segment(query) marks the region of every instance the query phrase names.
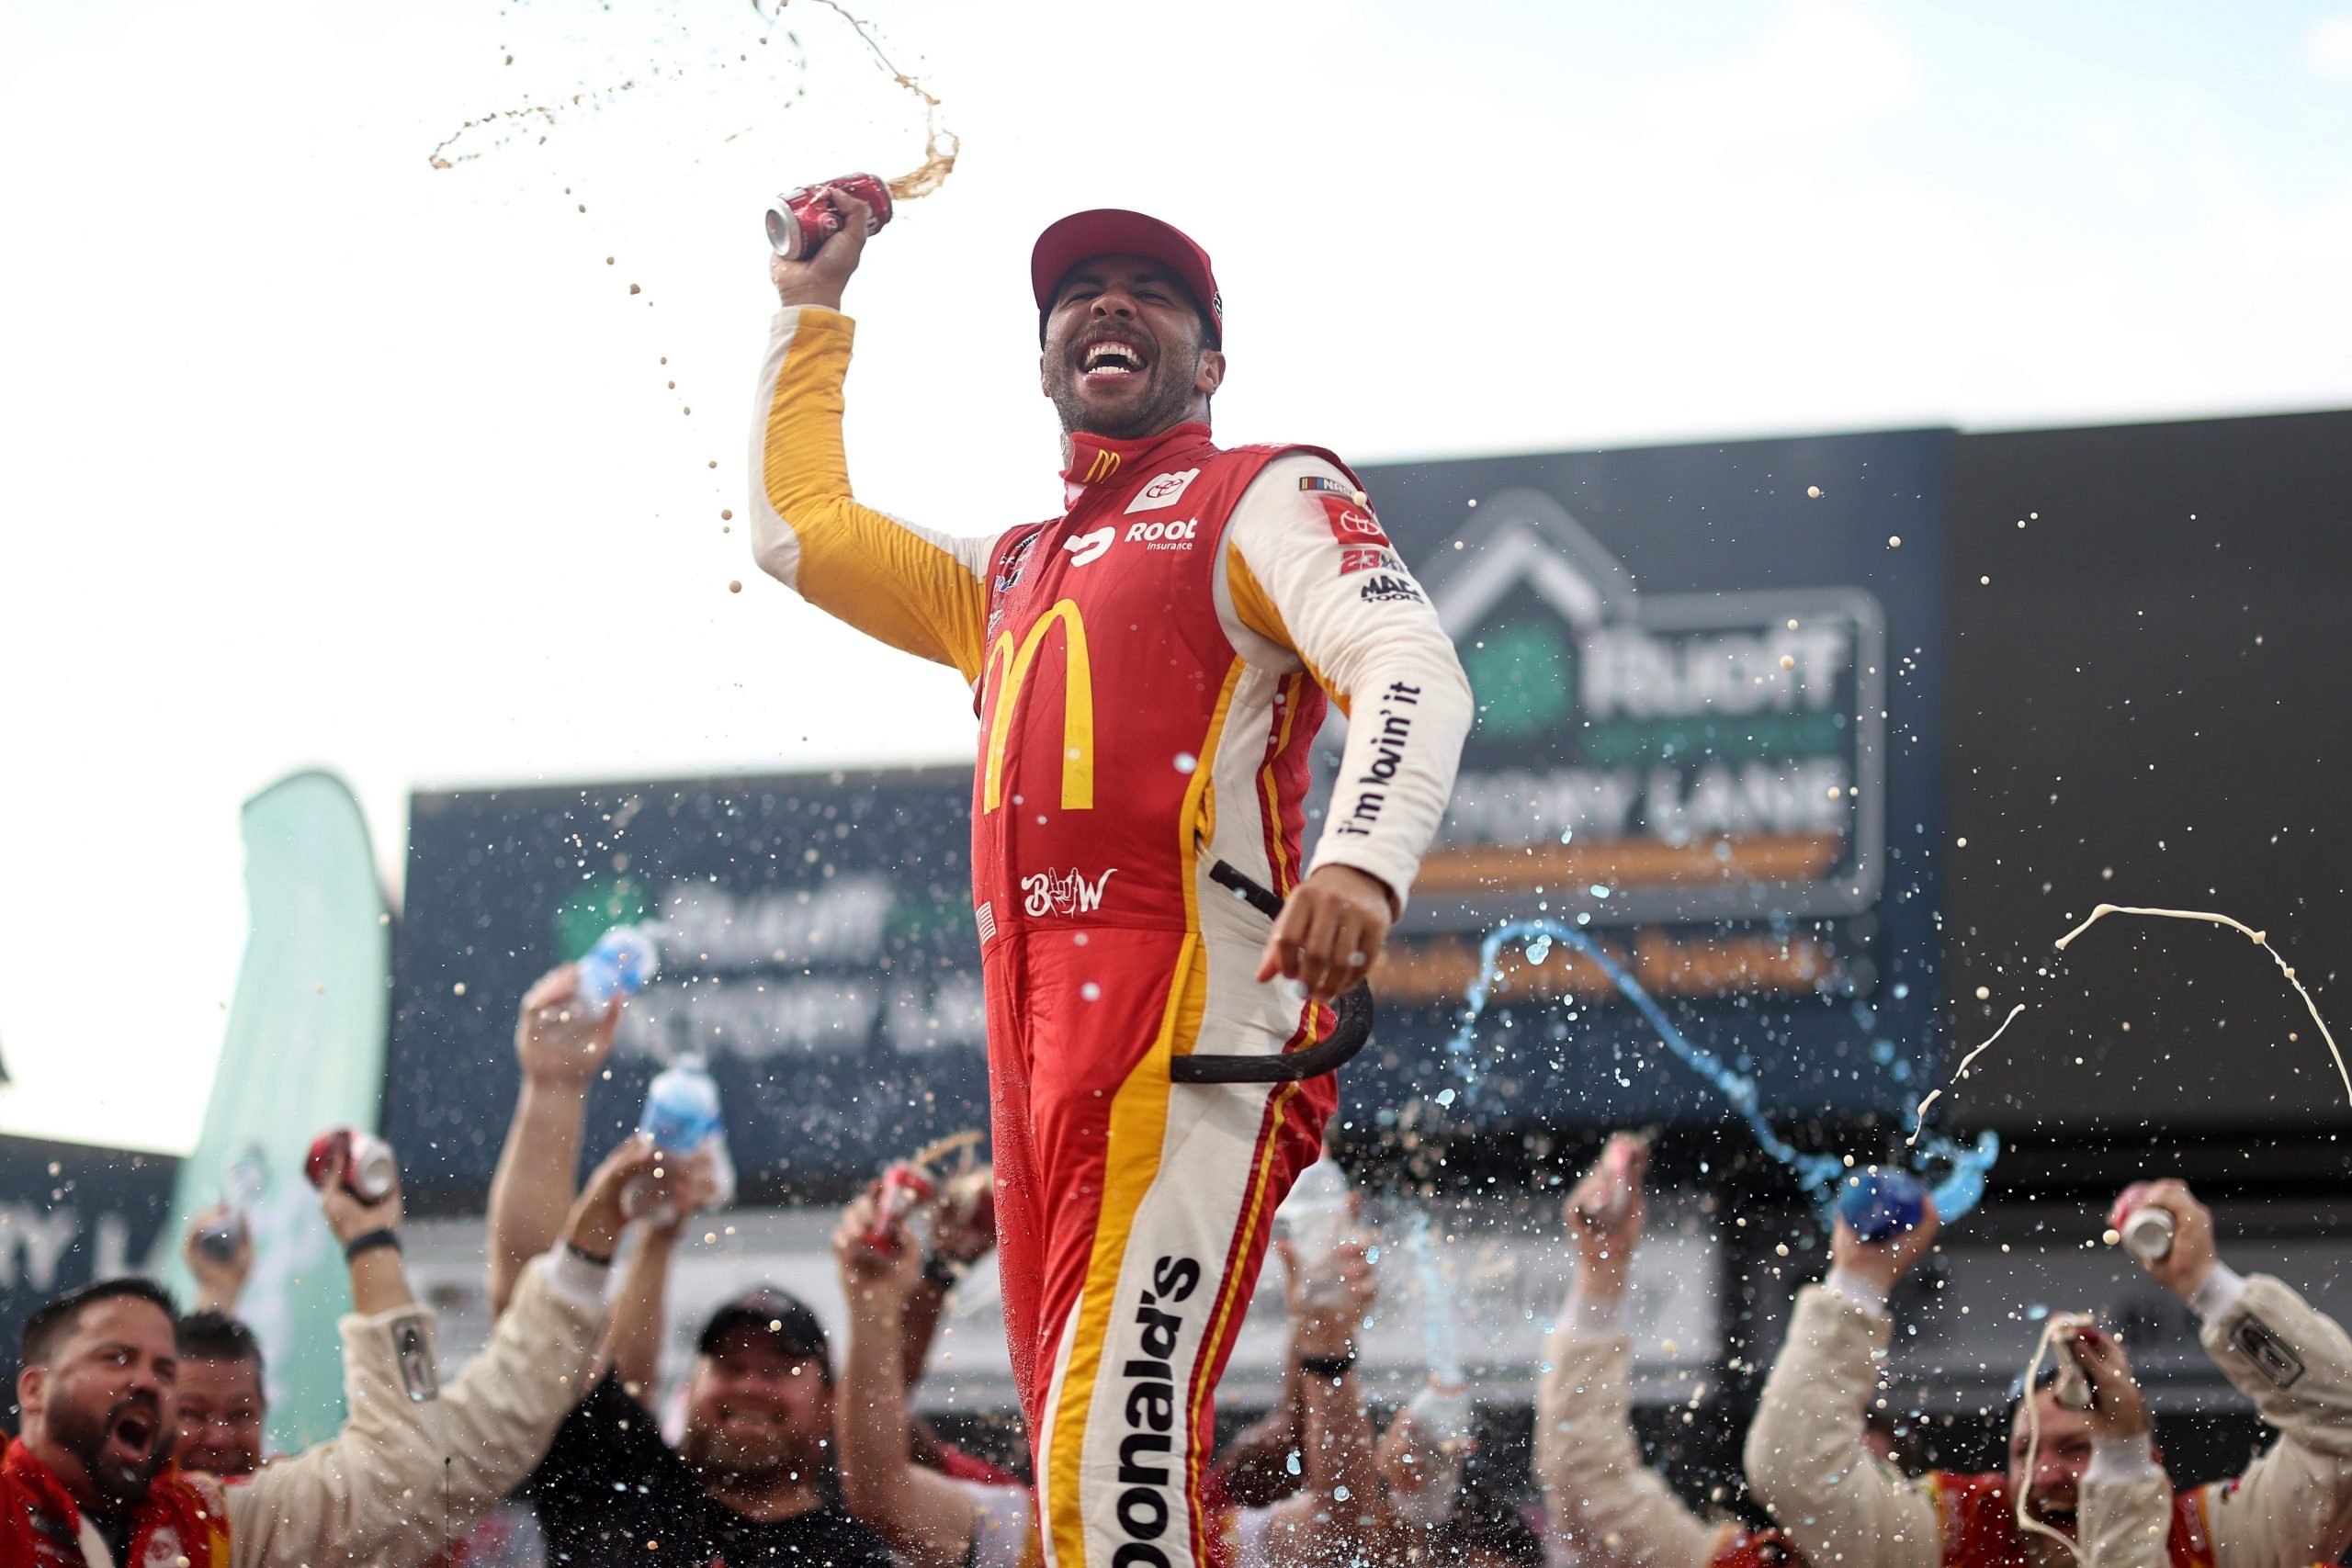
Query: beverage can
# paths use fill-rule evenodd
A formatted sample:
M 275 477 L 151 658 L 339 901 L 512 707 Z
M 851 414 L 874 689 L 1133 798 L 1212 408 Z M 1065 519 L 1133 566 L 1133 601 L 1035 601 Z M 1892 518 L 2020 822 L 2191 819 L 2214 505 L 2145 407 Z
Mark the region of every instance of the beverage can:
M 397 1159 L 390 1146 L 380 1139 L 356 1129 L 338 1128 L 320 1135 L 311 1145 L 305 1160 L 305 1176 L 313 1187 L 322 1190 L 340 1167 L 344 1188 L 366 1204 L 380 1203 L 392 1191 L 397 1180 Z
M 2094 1401 L 2086 1374 L 2075 1353 L 2074 1336 L 2080 1329 L 2095 1326 L 2096 1319 L 2087 1313 L 2054 1314 L 2049 1332 L 2053 1350 L 2055 1375 L 2052 1392 L 2059 1404 L 2065 1408 L 2078 1411 L 2088 1410 Z
M 864 1238 L 868 1248 L 886 1253 L 896 1250 L 898 1228 L 919 1204 L 930 1201 L 936 1189 L 927 1171 L 909 1161 L 899 1160 L 887 1167 L 880 1179 L 874 1220 Z
M 843 227 L 842 215 L 822 193 L 823 186 L 802 187 L 781 194 L 769 206 L 764 219 L 767 236 L 775 254 L 787 260 L 807 260 Z M 857 173 L 823 182 L 867 203 L 870 212 L 866 231 L 870 238 L 889 221 L 894 209 L 888 184 L 871 174 Z
M 1926 1190 L 1918 1181 L 1901 1171 L 1872 1167 L 1849 1174 L 1837 1200 L 1836 1210 L 1860 1240 L 1874 1244 L 1917 1226 L 1925 1213 Z
M 2143 1263 L 2154 1264 L 2165 1258 L 2170 1252 L 2177 1230 L 2176 1219 L 2168 1210 L 2152 1204 L 2141 1206 L 2131 1212 L 2120 1228 L 2121 1246 Z

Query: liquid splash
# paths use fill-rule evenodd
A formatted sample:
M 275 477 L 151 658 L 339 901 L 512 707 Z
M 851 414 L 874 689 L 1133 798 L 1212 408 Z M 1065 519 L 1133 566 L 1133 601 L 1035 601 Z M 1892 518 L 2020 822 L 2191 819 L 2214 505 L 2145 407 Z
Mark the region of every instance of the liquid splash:
M 1814 1196 L 1826 1227 L 1849 1163 L 1845 1156 L 1798 1150 L 1779 1134 L 1761 1111 L 1757 1084 L 1687 1038 L 1629 971 L 1583 931 L 1555 919 L 1531 919 L 1506 923 L 1482 941 L 1477 976 L 1465 993 L 1463 1017 L 1445 1048 L 1449 1064 L 1463 1083 L 1464 1102 L 1476 1100 L 1484 1081 L 1475 1053 L 1476 1029 L 1487 1008 L 1499 954 L 1510 944 L 1523 942 L 1528 960 L 1540 964 L 1556 943 L 1590 960 L 1647 1021 L 1657 1037 L 1680 1062 L 1716 1092 L 1747 1124 L 1759 1147 Z M 1987 1130 L 1969 1145 L 1915 1127 L 1909 1144 L 1912 1165 L 1924 1175 L 1939 1164 L 1945 1172 L 1931 1192 L 1940 1216 L 1948 1222 L 1967 1213 L 1982 1198 L 1987 1176 L 2000 1151 L 1998 1135 Z M 1434 1098 L 1441 1106 L 1452 1106 L 1456 1096 L 1450 1088 Z
M 1956 1084 L 1968 1077 L 1971 1065 L 1997 1041 L 2007 1030 L 2026 1009 L 2024 1003 L 2016 1004 L 1994 1033 L 1968 1053 L 1956 1068 L 1951 1081 Z M 1932 1091 L 1920 1100 L 1914 1112 L 1914 1129 L 1906 1142 L 1906 1146 L 1915 1146 L 1925 1124 L 1927 1111 L 1944 1091 L 1940 1089 Z
M 495 111 L 465 121 L 428 152 L 428 163 L 435 170 L 448 170 L 504 145 L 537 125 L 541 141 L 569 110 L 596 112 L 639 86 L 633 77 L 611 87 L 572 93 L 568 99 Z M 960 139 L 941 122 L 942 102 L 916 78 L 896 66 L 868 24 L 835 0 L 815 0 L 846 22 L 883 71 L 924 105 L 926 136 L 923 161 L 915 170 L 887 181 L 893 200 L 913 200 L 937 191 L 953 170 L 960 152 Z M 772 13 L 758 0 L 752 0 L 752 9 L 765 21 L 779 23 L 789 0 L 775 0 Z
M 1427 1211 L 1416 1207 L 1405 1223 L 1405 1245 L 1411 1260 L 1419 1302 L 1424 1358 L 1431 1384 L 1442 1388 L 1459 1389 L 1465 1383 L 1459 1346 L 1459 1327 L 1453 1292 L 1448 1288 Z
M 2249 927 L 2229 916 L 2212 912 L 2145 907 L 2122 907 L 2101 903 L 2078 925 L 2057 941 L 2054 946 L 2062 952 L 2104 917 L 2116 914 L 2207 922 L 2235 930 L 2263 948 L 2298 994 L 2324 1041 L 2346 1092 L 2347 1102 L 2352 1102 L 2352 1071 L 2347 1071 L 2346 1060 L 2331 1031 L 2296 972 L 2267 942 L 2266 932 Z
M 916 79 L 899 69 L 888 56 L 865 22 L 855 17 L 835 0 L 817 0 L 845 20 L 896 84 L 915 96 L 925 107 L 926 144 L 924 163 L 914 171 L 887 182 L 894 201 L 914 199 L 936 192 L 952 172 L 960 151 L 960 139 L 940 123 L 941 102 Z M 779 17 L 790 0 L 776 0 L 775 11 Z M 752 0 L 754 12 L 761 11 L 759 0 Z

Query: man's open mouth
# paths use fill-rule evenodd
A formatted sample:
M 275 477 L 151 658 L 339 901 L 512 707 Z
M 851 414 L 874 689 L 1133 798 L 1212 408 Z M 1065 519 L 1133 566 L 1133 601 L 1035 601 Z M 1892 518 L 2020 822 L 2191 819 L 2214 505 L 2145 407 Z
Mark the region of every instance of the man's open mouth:
M 1104 338 L 1090 344 L 1081 352 L 1080 369 L 1085 378 L 1107 381 L 1140 374 L 1148 367 L 1148 357 L 1140 346 L 1121 339 Z
M 154 1441 L 159 1424 L 152 1414 L 133 1408 L 118 1416 L 110 1429 L 111 1438 L 131 1451 L 143 1454 Z

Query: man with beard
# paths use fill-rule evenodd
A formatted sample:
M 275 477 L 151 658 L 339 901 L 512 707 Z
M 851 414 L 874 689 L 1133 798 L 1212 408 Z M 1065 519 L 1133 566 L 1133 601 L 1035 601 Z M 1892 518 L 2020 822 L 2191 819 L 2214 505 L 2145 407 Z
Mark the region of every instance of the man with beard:
M 1175 1083 L 1178 1057 L 1289 1053 L 1329 1035 L 1329 1002 L 1375 962 L 1442 814 L 1473 709 L 1453 645 L 1351 473 L 1330 454 L 1305 446 L 1220 448 L 1210 440 L 1209 402 L 1226 378 L 1223 305 L 1206 253 L 1170 225 L 1132 211 L 1083 211 L 1049 226 L 1030 258 L 1043 389 L 1061 416 L 1065 513 L 1054 521 L 968 538 L 917 528 L 858 502 L 845 471 L 841 418 L 853 329 L 840 304 L 865 243 L 865 206 L 834 189 L 844 226 L 807 261 L 772 261 L 781 309 L 764 362 L 754 436 L 753 546 L 760 566 L 812 604 L 893 646 L 954 668 L 973 691 L 982 735 L 972 807 L 973 910 L 985 978 L 1001 1268 L 1011 1359 L 1032 1442 L 1046 1560 L 1063 1568 L 1190 1568 L 1211 1545 L 1198 1483 L 1211 1448 L 1211 1394 L 1250 1303 L 1275 1206 L 1319 1148 L 1336 1083 Z M 1311 751 L 1331 701 L 1351 716 L 1348 739 L 1311 865 L 1300 855 Z M 1221 861 L 1285 899 L 1272 930 L 1210 874 Z
M 721 1306 L 706 1324 L 684 1392 L 685 1427 L 675 1451 L 662 1440 L 655 1416 L 609 1371 L 565 1422 L 541 1465 L 519 1494 L 536 1507 L 552 1562 L 677 1564 L 698 1568 L 721 1559 L 731 1568 L 775 1562 L 843 1568 L 894 1568 L 881 1540 L 841 1511 L 831 1449 L 835 1394 L 824 1331 L 810 1308 L 783 1292 L 759 1288 Z
M 465 1374 L 442 1390 L 433 1369 L 432 1320 L 413 1301 L 399 1262 L 397 1189 L 371 1206 L 331 1180 L 324 1206 L 352 1268 L 356 1312 L 344 1322 L 350 1418 L 334 1439 L 252 1470 L 230 1487 L 173 1468 L 184 1360 L 166 1295 L 143 1280 L 106 1280 L 42 1306 L 23 1328 L 18 1394 L 24 1430 L 0 1472 L 0 1563 L 86 1564 L 93 1568 L 277 1568 L 332 1563 L 392 1568 L 424 1562 L 526 1476 L 584 1383 L 605 1318 L 603 1294 L 625 1187 L 654 1168 L 655 1150 L 632 1139 L 600 1166 L 568 1219 L 563 1247 L 525 1271 L 514 1304 Z M 224 1457 L 241 1469 L 247 1450 L 233 1444 Z
M 22 1431 L 0 1466 L 0 1564 L 23 1565 L 187 1563 L 190 1568 L 229 1568 L 229 1528 L 222 1489 L 209 1478 L 165 1474 L 173 1454 L 177 1364 L 172 1303 L 159 1288 L 145 1280 L 118 1278 L 90 1285 L 37 1308 L 22 1327 L 17 1393 Z
M 2346 1543 L 2346 1522 L 2352 1515 L 2352 1338 L 2285 1284 L 2267 1275 L 2243 1277 L 2217 1258 L 2211 1213 L 2181 1182 L 2162 1180 L 2127 1191 L 2125 1202 L 2159 1206 L 2173 1214 L 2177 1234 L 2166 1257 L 2144 1267 L 2199 1315 L 2205 1349 L 2281 1436 L 2235 1479 L 2175 1495 L 2154 1452 L 2148 1413 L 2118 1343 L 2096 1327 L 2076 1331 L 2071 1347 L 2091 1389 L 2088 1410 L 2069 1409 L 2047 1382 L 2025 1392 L 2013 1406 L 2007 1472 L 1970 1474 L 1937 1472 L 1913 1483 L 1864 1450 L 1860 1416 L 1878 1384 L 1892 1330 L 1888 1295 L 1932 1244 L 1938 1222 L 1931 1203 L 1921 1225 L 1872 1245 L 1838 1223 L 1827 1280 L 1803 1291 L 1745 1444 L 1749 1484 L 1812 1562 L 1852 1568 L 2064 1568 L 2072 1542 L 2093 1568 L 2132 1563 L 2177 1568 L 2276 1568 L 2334 1559 Z M 2019 1527 L 2015 1499 L 2020 1495 L 2039 1531 Z

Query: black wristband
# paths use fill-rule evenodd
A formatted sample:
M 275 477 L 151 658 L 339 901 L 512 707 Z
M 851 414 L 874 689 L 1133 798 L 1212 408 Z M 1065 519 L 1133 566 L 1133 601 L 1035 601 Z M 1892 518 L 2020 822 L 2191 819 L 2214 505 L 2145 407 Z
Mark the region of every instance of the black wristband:
M 1353 1370 L 1357 1361 L 1356 1352 L 1351 1348 L 1346 1354 L 1333 1357 L 1300 1356 L 1297 1359 L 1298 1368 L 1307 1375 L 1328 1381 L 1335 1382 Z
M 345 1243 L 344 1250 L 347 1261 L 355 1260 L 363 1253 L 381 1247 L 390 1247 L 397 1252 L 404 1250 L 400 1234 L 390 1228 L 379 1228 L 361 1235 Z
M 588 1250 L 567 1237 L 563 1244 L 565 1249 L 586 1263 L 600 1268 L 611 1268 L 615 1256 L 610 1252 L 601 1255 Z

